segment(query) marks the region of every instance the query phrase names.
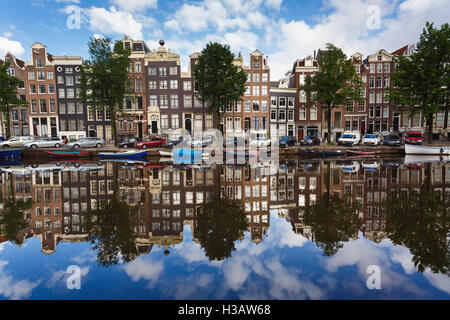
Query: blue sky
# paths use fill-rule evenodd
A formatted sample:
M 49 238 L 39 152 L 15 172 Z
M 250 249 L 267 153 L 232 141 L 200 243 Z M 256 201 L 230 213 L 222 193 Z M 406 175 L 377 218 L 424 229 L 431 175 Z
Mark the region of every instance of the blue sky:
M 10 50 L 25 61 L 29 59 L 29 48 L 36 40 L 48 46 L 49 52 L 55 55 L 76 55 L 87 57 L 87 42 L 92 35 L 101 35 L 119 39 L 124 35 L 145 40 L 151 49 L 155 49 L 159 39 L 165 39 L 168 47 L 181 55 L 184 67 L 189 55 L 202 49 L 208 41 L 217 41 L 230 44 L 234 53 L 242 52 L 245 57 L 256 48 L 268 56 L 272 72 L 272 81 L 282 77 L 296 59 L 309 55 L 319 48 L 323 48 L 328 41 L 340 47 L 349 55 L 358 51 L 366 56 L 382 48 L 391 52 L 409 43 L 417 42 L 426 21 L 431 21 L 438 25 L 448 22 L 449 0 L 317 0 L 313 1 L 295 0 L 200 0 L 194 1 L 130 0 L 20 0 L 12 2 L 3 0 L 6 4 L 0 14 L 0 57 Z M 67 19 L 75 12 L 80 12 L 80 29 L 67 28 Z

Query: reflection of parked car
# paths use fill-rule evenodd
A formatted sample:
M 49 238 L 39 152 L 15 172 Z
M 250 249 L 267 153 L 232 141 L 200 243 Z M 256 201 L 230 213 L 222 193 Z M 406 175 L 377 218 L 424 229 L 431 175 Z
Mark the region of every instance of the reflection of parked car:
M 185 139 L 181 136 L 177 139 L 164 142 L 161 146 L 167 148 L 171 149 L 173 148 L 183 141 Z
M 381 138 L 379 135 L 375 134 L 366 134 L 362 139 L 362 144 L 367 145 L 379 145 L 381 142 Z
M 360 143 L 361 137 L 360 133 L 344 133 L 342 137 L 338 139 L 338 145 L 347 145 L 351 146 L 356 145 Z
M 241 137 L 233 137 L 224 141 L 223 146 L 226 147 L 232 147 L 245 146 L 249 143 L 248 142 L 245 138 Z
M 53 147 L 58 148 L 64 145 L 65 145 L 64 140 L 60 138 L 56 137 L 52 137 L 48 138 L 43 138 L 29 142 L 25 143 L 22 147 L 35 149 L 38 148 L 49 148 Z
M 390 134 L 386 138 L 385 137 L 383 142 L 385 145 L 400 146 L 401 144 L 401 139 L 398 135 L 394 134 Z
M 34 140 L 34 138 L 30 136 L 20 136 L 18 137 L 14 137 L 8 140 L 1 142 L 0 143 L 0 147 L 5 147 L 3 148 L 12 147 L 24 147 L 22 146 L 26 143 Z
M 255 147 L 266 147 L 271 145 L 271 140 L 269 139 L 263 138 L 265 137 L 261 137 L 256 140 L 254 140 L 250 142 L 250 146 Z
M 319 137 L 315 136 L 306 136 L 305 138 L 300 141 L 300 145 L 303 146 L 311 146 L 316 145 L 316 146 L 320 145 L 320 141 Z
M 122 148 L 133 148 L 137 142 L 143 141 L 142 140 L 142 138 L 131 138 L 133 139 L 125 140 L 119 143 L 119 147 Z
M 160 146 L 168 140 L 163 139 L 165 138 L 159 137 L 153 137 L 146 141 L 141 141 L 136 143 L 135 146 L 136 148 L 141 149 L 145 149 L 153 147 L 162 147 Z
M 203 137 L 197 138 L 193 138 L 195 139 L 190 140 L 190 146 L 194 148 L 198 148 L 205 147 L 211 144 L 214 140 L 213 136 L 208 135 Z
M 296 142 L 296 138 L 293 136 L 284 136 L 279 139 L 279 146 L 282 148 L 289 146 L 295 146 Z
M 421 145 L 423 142 L 423 137 L 421 132 L 408 132 L 406 135 L 405 143 L 408 144 L 414 144 Z

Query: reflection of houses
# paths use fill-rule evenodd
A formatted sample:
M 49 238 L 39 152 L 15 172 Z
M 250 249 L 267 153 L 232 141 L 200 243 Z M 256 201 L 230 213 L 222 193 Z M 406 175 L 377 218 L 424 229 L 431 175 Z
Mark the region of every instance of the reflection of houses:
M 221 192 L 232 199 L 242 201 L 252 239 L 254 242 L 259 243 L 263 240 L 263 236 L 267 234 L 269 227 L 269 176 L 267 167 L 254 167 L 246 165 L 241 167 L 223 166 L 220 178 L 221 188 Z
M 198 208 L 209 199 L 211 193 L 215 190 L 217 181 L 215 168 L 208 169 L 204 171 L 191 168 L 164 168 L 156 173 L 153 169 L 152 176 L 149 180 L 150 184 L 157 176 L 160 181 L 160 192 L 153 192 L 149 194 L 149 202 L 147 207 L 149 211 L 149 243 L 165 247 L 173 246 L 183 241 L 183 225 L 190 224 L 194 235 L 195 220 Z
M 33 234 L 41 238 L 42 246 L 42 252 L 49 254 L 55 252 L 58 240 L 62 232 L 61 191 L 62 182 L 61 179 L 61 173 L 58 169 L 51 171 L 34 171 L 32 174 L 32 196 L 33 204 L 30 222 Z

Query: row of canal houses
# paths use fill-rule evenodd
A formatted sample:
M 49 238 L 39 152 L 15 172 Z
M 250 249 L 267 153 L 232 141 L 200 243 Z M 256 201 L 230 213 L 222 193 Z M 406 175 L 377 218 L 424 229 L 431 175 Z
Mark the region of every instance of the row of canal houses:
M 158 49 L 152 50 L 142 41 L 138 41 L 125 37 L 122 41 L 132 51 L 129 72 L 135 99 L 126 99 L 122 113 L 117 121 L 119 139 L 157 135 L 173 138 L 174 130 L 183 128 L 193 134 L 215 127 L 215 118 L 197 96 L 192 71 L 200 53 L 191 54 L 186 73 L 181 68 L 180 55 L 169 50 L 161 40 Z M 79 99 L 82 57 L 58 56 L 51 55 L 44 44 L 36 43 L 31 46 L 31 61 L 25 62 L 8 53 L 4 60 L 10 62 L 9 73 L 21 79 L 18 94 L 28 102 L 28 106 L 18 106 L 11 112 L 11 135 L 58 136 L 73 139 L 84 137 L 99 137 L 112 141 L 110 113 L 94 109 Z M 295 136 L 298 141 L 308 135 L 316 135 L 323 139 L 328 135 L 325 115 L 320 105 L 307 107 L 306 93 L 296 89 L 304 82 L 307 75 L 311 75 L 318 71 L 318 60 L 325 51 L 319 50 L 312 55 L 295 61 L 291 70 L 286 73 L 285 77 L 277 81 L 271 81 L 268 58 L 255 49 L 246 65 L 240 53 L 235 59 L 235 64 L 248 74 L 247 88 L 242 100 L 227 107 L 220 126 L 226 135 L 238 136 L 246 132 L 250 133 L 252 138 L 265 137 Z M 391 53 L 383 49 L 365 58 L 358 52 L 350 57 L 356 70 L 361 76 L 364 87 L 361 94 L 365 101 L 353 102 L 332 111 L 332 140 L 336 141 L 344 132 L 354 131 L 363 133 L 378 132 L 385 135 L 391 132 L 425 131 L 424 117 L 419 112 L 411 119 L 408 114 L 395 110 L 387 97 L 387 89 L 392 85 L 393 57 L 398 54 L 409 55 L 414 51 L 414 45 L 409 45 Z M 449 125 L 447 109 L 437 113 L 434 122 L 435 126 L 434 139 L 446 139 Z M 0 134 L 4 134 L 4 120 Z

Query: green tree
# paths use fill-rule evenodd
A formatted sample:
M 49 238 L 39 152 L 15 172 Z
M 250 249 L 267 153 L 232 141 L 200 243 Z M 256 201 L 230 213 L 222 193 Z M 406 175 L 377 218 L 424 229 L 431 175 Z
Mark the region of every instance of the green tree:
M 427 22 L 416 48 L 416 52 L 407 57 L 401 55 L 394 57 L 394 63 L 395 67 L 392 76 L 393 87 L 389 91 L 390 98 L 396 109 L 408 112 L 410 118 L 421 111 L 426 121 L 428 142 L 432 144 L 433 122 L 434 115 L 440 110 L 449 106 L 445 103 L 448 102 L 450 90 L 450 29 L 448 23 L 442 25 L 440 29 L 434 28 L 432 23 Z
M 111 51 L 112 44 L 110 38 L 92 38 L 88 44 L 89 48 L 90 59 L 84 61 L 81 69 L 82 73 L 80 86 L 83 100 L 92 107 L 97 109 L 110 111 L 111 119 L 111 129 L 115 145 L 118 146 L 117 126 L 116 122 L 117 116 L 122 110 L 125 98 L 131 94 L 131 83 L 128 72 L 131 61 L 130 59 L 131 49 L 125 47 L 121 41 L 115 42 L 113 51 Z
M 328 43 L 324 52 L 319 56 L 318 61 L 319 70 L 312 76 L 308 75 L 305 79 L 304 85 L 301 85 L 298 90 L 305 91 L 307 99 L 307 106 L 310 107 L 318 102 L 326 112 L 326 118 L 328 126 L 328 144 L 331 144 L 331 113 L 334 108 L 340 107 L 351 101 L 359 101 L 362 99 L 360 92 L 362 85 L 361 79 L 356 72 L 351 60 L 348 60 L 343 51 L 332 44 Z
M 206 103 L 210 111 L 216 115 L 216 128 L 220 131 L 220 123 L 226 107 L 238 101 L 241 101 L 245 91 L 245 86 L 247 79 L 246 73 L 234 64 L 234 55 L 231 53 L 229 45 L 224 45 L 217 43 L 209 43 L 202 51 L 194 68 L 193 73 L 196 80 L 195 87 L 199 93 L 198 97 L 201 101 Z
M 343 243 L 349 241 L 357 232 L 361 222 L 357 212 L 360 207 L 360 205 L 351 202 L 351 198 L 347 196 L 341 199 L 335 196 L 330 194 L 330 183 L 331 175 L 330 164 L 328 161 L 327 168 L 327 173 L 325 177 L 325 181 L 327 189 L 325 193 L 314 203 L 308 202 L 303 213 L 304 221 L 305 225 L 310 226 L 313 234 L 313 240 L 319 248 L 323 250 L 325 256 L 331 256 L 335 254 L 343 247 Z
M 205 251 L 206 256 L 211 260 L 222 260 L 230 257 L 235 248 L 235 241 L 242 238 L 247 227 L 247 223 L 244 211 L 240 202 L 215 194 L 211 199 L 202 205 L 197 215 L 196 236 L 199 240 L 201 246 Z
M 14 107 L 18 105 L 26 105 L 26 102 L 18 98 L 18 91 L 17 91 L 20 81 L 17 77 L 9 75 L 8 71 L 10 64 L 9 62 L 4 62 L 6 63 L 0 64 L 0 112 L 2 112 L 4 117 L 5 127 L 5 134 L 7 139 L 11 137 L 10 130 L 10 124 L 11 112 Z
M 120 259 L 124 262 L 128 263 L 134 260 L 138 254 L 136 247 L 134 229 L 138 212 L 137 206 L 131 206 L 126 203 L 125 199 L 121 198 L 118 188 L 118 167 L 114 165 L 114 176 L 113 193 L 106 199 L 100 201 L 96 209 L 86 212 L 84 227 L 87 233 L 93 249 L 97 251 L 97 260 L 100 266 L 107 267 L 117 264 Z
M 431 188 L 426 187 L 426 182 L 423 188 L 418 191 L 411 189 L 408 190 L 408 195 L 398 196 L 389 199 L 383 203 L 383 207 L 388 217 L 386 226 L 389 237 L 394 243 L 407 247 L 413 256 L 412 261 L 419 272 L 423 272 L 429 267 L 433 273 L 442 273 L 450 275 L 450 209 L 450 199 L 445 195 L 436 192 Z M 401 189 L 397 189 L 395 194 L 399 195 L 404 194 Z

